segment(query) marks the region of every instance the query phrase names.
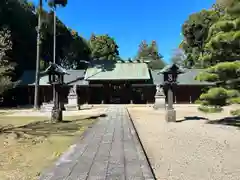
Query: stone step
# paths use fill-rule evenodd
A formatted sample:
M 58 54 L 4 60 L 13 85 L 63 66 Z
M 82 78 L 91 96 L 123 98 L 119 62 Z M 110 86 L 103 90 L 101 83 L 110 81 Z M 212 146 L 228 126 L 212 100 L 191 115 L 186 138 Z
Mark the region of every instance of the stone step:
M 52 109 L 54 105 L 53 103 L 43 103 L 41 107 L 40 106 L 40 111 L 44 112 L 48 112 L 53 110 Z
M 76 104 L 76 105 L 69 104 L 65 104 L 64 106 L 66 111 L 73 111 L 80 110 L 80 106 Z

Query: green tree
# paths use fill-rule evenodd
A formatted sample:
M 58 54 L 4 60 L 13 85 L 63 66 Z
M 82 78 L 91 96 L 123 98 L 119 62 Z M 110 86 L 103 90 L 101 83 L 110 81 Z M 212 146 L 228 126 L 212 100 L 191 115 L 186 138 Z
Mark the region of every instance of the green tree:
M 158 47 L 156 41 L 153 41 L 149 44 L 148 45 L 146 41 L 142 41 L 139 46 L 139 49 L 136 57 L 135 60 L 139 60 L 141 62 L 147 62 L 150 69 L 162 69 L 165 65 L 164 60 L 163 62 L 163 57 L 159 52 Z
M 56 61 L 64 67 L 67 68 L 72 68 L 76 69 L 83 68 L 84 64 L 79 61 L 82 60 L 89 61 L 90 57 L 90 49 L 88 43 L 84 38 L 79 36 L 78 33 L 70 28 L 66 27 L 64 23 L 58 18 L 56 16 Z M 42 13 L 44 20 L 42 24 L 41 37 L 41 58 L 44 62 L 42 66 L 46 68 L 49 62 L 53 60 L 53 14 L 54 16 L 53 11 L 48 12 L 44 10 Z
M 0 28 L 7 26 L 11 32 L 12 46 L 12 50 L 11 59 L 9 59 L 10 63 L 15 65 L 14 72 L 9 75 L 14 81 L 20 78 L 22 74 L 25 70 L 36 70 L 36 40 L 37 34 L 36 29 L 38 22 L 38 16 L 39 10 L 35 7 L 33 3 L 30 3 L 26 0 L 0 0 Z M 73 35 L 71 29 L 66 27 L 64 23 L 59 19 L 57 17 L 57 44 L 56 53 L 58 62 L 66 66 L 70 65 L 75 64 L 81 59 L 87 60 L 90 55 L 89 49 L 87 41 L 83 38 L 77 35 L 78 34 Z M 48 62 L 53 60 L 52 56 L 53 52 L 53 15 L 51 11 L 49 12 L 43 9 L 42 15 L 43 19 L 41 33 L 41 52 L 40 56 L 41 62 L 41 68 L 43 69 L 47 67 Z
M 82 60 L 86 61 L 90 61 L 91 55 L 91 51 L 89 46 L 87 40 L 86 40 L 78 35 L 78 33 L 72 30 L 70 30 L 71 32 L 71 38 L 68 46 L 64 48 L 63 47 L 62 53 L 63 53 L 61 58 L 60 61 L 61 65 L 66 68 L 77 69 L 81 69 L 86 68 L 86 64 L 83 63 Z
M 48 2 L 49 7 L 53 7 L 56 8 L 58 6 L 65 7 L 67 5 L 68 1 L 66 0 L 47 0 Z
M 90 36 L 89 44 L 91 52 L 91 58 L 94 60 L 116 60 L 116 59 L 118 56 L 119 55 L 118 46 L 113 38 L 106 34 L 104 35 L 96 35 L 92 34 L 91 38 Z
M 187 64 L 193 67 L 199 68 L 203 66 L 203 65 L 198 59 L 202 56 L 204 44 L 208 36 L 208 31 L 211 25 L 219 19 L 220 15 L 221 14 L 213 9 L 209 10 L 203 10 L 197 13 L 190 15 L 187 21 L 185 21 L 182 27 L 182 33 L 184 37 L 184 39 L 182 43 L 181 42 L 181 47 L 184 51 L 186 55 L 186 64 Z
M 14 67 L 12 63 L 11 65 L 12 48 L 11 31 L 7 28 L 5 27 L 0 29 L 0 95 L 2 95 L 6 90 L 10 89 L 14 86 L 14 82 L 12 82 L 11 74 L 14 69 Z
M 185 66 L 185 61 L 186 57 L 184 53 L 181 49 L 175 49 L 173 52 L 173 54 L 171 58 L 171 62 L 176 64 L 180 66 Z
M 239 85 L 240 69 L 240 51 L 239 47 L 240 37 L 240 0 L 234 0 L 229 4 L 225 4 L 221 6 L 222 10 L 219 10 L 219 8 L 214 8 L 210 10 L 206 10 L 210 20 L 206 26 L 204 35 L 201 41 L 201 46 L 197 48 L 199 48 L 201 52 L 194 61 L 194 65 L 201 64 L 205 70 L 197 76 L 197 79 L 201 81 L 209 81 L 217 83 L 218 87 L 211 88 L 206 92 L 201 95 L 200 98 L 202 105 L 207 107 L 201 107 L 200 110 L 207 110 L 211 107 L 217 108 L 221 109 L 222 106 L 233 103 L 240 103 L 240 89 Z M 187 34 L 184 34 L 185 40 L 180 46 L 184 48 L 184 46 L 194 49 L 196 47 L 195 40 L 191 41 L 186 40 L 188 39 Z M 191 50 L 187 52 L 189 56 L 193 56 L 193 52 Z M 191 34 L 194 34 L 195 29 Z
M 216 4 L 214 5 L 217 5 L 224 9 L 228 7 L 234 3 L 234 0 L 216 0 Z
M 140 43 L 136 58 L 135 59 L 137 60 L 144 61 L 144 59 L 149 59 L 149 48 L 147 43 L 145 40 Z
M 20 76 L 22 72 L 26 69 L 32 69 L 35 67 L 36 49 L 36 32 L 37 18 L 34 12 L 34 7 L 26 1 L 22 0 L 23 1 L 11 0 L 12 1 L 6 0 L 2 0 L 0 7 L 0 27 L 8 26 L 11 32 L 12 40 L 12 57 L 11 61 L 17 65 L 15 69 L 16 75 Z M 13 77 L 16 78 L 18 77 Z

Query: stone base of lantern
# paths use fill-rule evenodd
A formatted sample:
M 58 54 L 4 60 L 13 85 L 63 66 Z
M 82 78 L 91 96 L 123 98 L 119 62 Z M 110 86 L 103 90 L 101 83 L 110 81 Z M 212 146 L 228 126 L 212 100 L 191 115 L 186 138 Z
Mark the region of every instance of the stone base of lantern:
M 65 104 L 64 107 L 65 105 L 65 110 L 68 111 L 76 111 L 80 110 L 80 106 L 78 105 Z
M 61 122 L 63 119 L 63 114 L 61 109 L 56 109 L 54 106 L 51 112 L 51 122 L 54 123 Z
M 166 105 L 165 104 L 165 96 L 161 96 L 157 95 L 155 97 L 155 102 L 153 108 L 156 109 L 165 109 Z
M 64 105 L 67 112 L 68 111 L 75 111 L 80 110 L 80 107 L 78 103 L 78 96 L 76 95 L 69 95 L 68 98 L 68 104 L 66 104 Z
M 176 111 L 173 109 L 167 109 L 166 112 L 165 118 L 167 122 L 176 122 Z

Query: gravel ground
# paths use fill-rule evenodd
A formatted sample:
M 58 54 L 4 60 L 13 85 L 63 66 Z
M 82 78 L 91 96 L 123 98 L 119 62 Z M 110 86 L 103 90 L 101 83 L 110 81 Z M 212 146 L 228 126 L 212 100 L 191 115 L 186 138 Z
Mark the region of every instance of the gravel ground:
M 147 154 L 158 180 L 240 180 L 240 162 L 238 158 L 240 150 L 240 131 L 239 127 L 229 126 L 217 124 L 207 124 L 207 120 L 191 120 L 174 123 L 166 123 L 164 119 L 164 111 L 155 111 L 151 108 L 137 107 L 135 108 L 128 108 Z M 177 118 L 180 120 L 187 116 L 194 116 L 205 117 L 214 120 L 229 115 L 229 108 L 220 114 L 210 115 L 205 115 L 197 111 L 196 107 L 187 107 L 177 107 Z

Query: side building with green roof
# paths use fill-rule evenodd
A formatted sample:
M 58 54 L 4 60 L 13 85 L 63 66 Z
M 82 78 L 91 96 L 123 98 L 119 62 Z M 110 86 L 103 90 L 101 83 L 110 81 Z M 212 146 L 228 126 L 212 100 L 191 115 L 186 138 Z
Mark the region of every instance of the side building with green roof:
M 64 80 L 65 84 L 61 89 L 61 93 L 60 97 L 63 102 L 67 103 L 67 98 L 69 90 L 73 85 L 77 84 L 77 92 L 79 96 L 79 102 L 82 104 L 88 103 L 89 104 L 114 104 L 118 103 L 127 104 L 131 103 L 138 104 L 154 103 L 155 98 L 154 98 L 156 90 L 156 85 L 163 85 L 163 75 L 159 71 L 161 70 L 150 70 L 147 64 L 142 62 L 124 62 L 102 61 L 96 61 L 92 64 L 90 64 L 88 68 L 83 70 L 68 70 L 68 75 L 65 76 Z M 175 103 L 192 103 L 199 97 L 204 87 L 214 86 L 214 84 L 206 82 L 202 82 L 195 80 L 195 77 L 202 71 L 198 69 L 187 69 L 184 74 L 180 74 L 178 80 L 179 84 L 174 94 L 175 100 L 174 98 Z M 16 88 L 15 99 L 18 105 L 33 104 L 34 96 L 35 71 L 25 71 L 22 76 L 20 85 Z M 52 88 L 48 81 L 48 76 L 41 76 L 39 84 L 40 86 L 40 103 L 52 101 Z

